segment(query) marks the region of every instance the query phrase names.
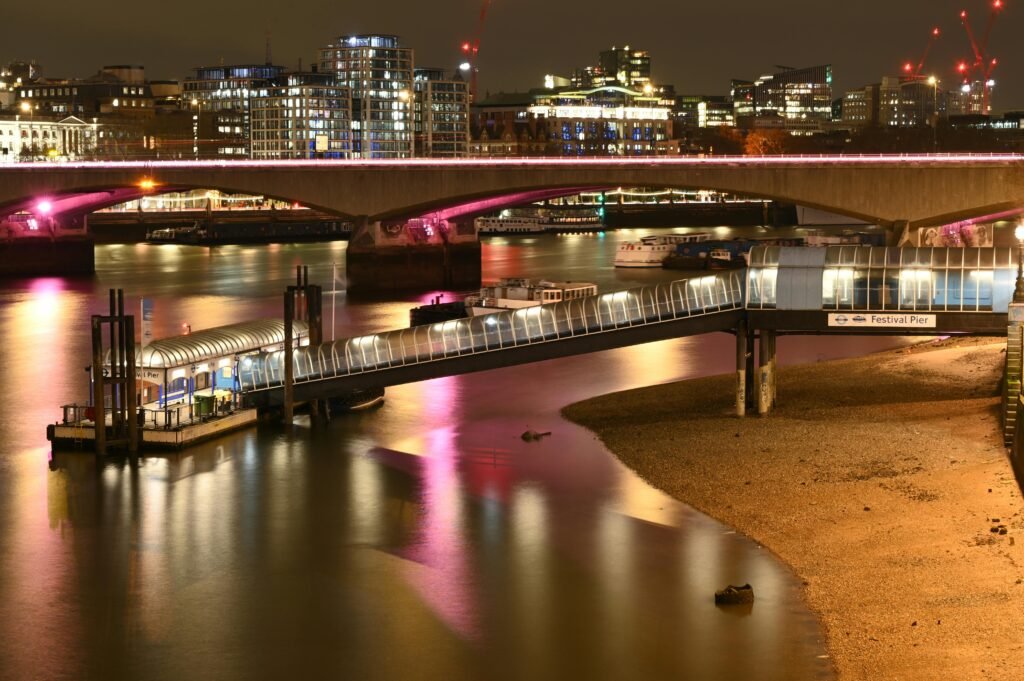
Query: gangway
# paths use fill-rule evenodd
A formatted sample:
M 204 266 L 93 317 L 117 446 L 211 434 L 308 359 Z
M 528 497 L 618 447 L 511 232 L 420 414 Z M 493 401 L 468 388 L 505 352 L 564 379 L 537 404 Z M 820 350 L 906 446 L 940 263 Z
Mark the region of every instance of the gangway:
M 519 364 L 671 338 L 735 329 L 744 311 L 744 270 L 728 270 L 670 282 L 515 310 L 351 338 L 296 350 L 293 355 L 295 399 L 299 401 L 331 397 L 352 390 L 385 386 Z M 285 351 L 246 357 L 239 367 L 240 384 L 250 402 L 262 406 L 282 404 Z
M 972 247 L 944 248 L 892 248 L 843 245 L 823 248 L 756 247 L 746 268 L 702 273 L 672 282 L 468 318 L 349 338 L 326 344 L 296 349 L 292 355 L 294 399 L 300 401 L 329 398 L 356 390 L 381 387 L 710 332 L 725 331 L 737 335 L 737 368 L 749 381 L 755 370 L 751 358 L 756 337 L 762 365 L 773 377 L 775 336 L 789 334 L 1006 335 L 1007 312 L 1017 264 L 1012 249 Z M 285 351 L 260 353 L 244 359 L 239 366 L 240 386 L 247 402 L 263 408 L 283 404 Z

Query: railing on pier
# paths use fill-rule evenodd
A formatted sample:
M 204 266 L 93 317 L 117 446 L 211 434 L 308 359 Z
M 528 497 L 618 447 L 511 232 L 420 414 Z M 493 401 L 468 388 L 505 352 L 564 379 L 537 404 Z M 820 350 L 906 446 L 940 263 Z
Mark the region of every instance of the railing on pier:
M 210 403 L 210 407 L 203 407 L 199 401 L 177 403 L 161 407 L 150 405 L 138 409 L 136 415 L 144 429 L 155 430 L 175 430 L 186 426 L 200 424 L 232 413 L 239 408 L 238 395 L 236 394 Z M 94 428 L 97 409 L 90 405 L 62 405 L 63 419 L 58 425 Z M 112 411 L 108 404 L 102 410 L 105 421 L 110 424 Z
M 500 351 L 510 348 L 610 332 L 620 329 L 655 324 L 744 308 L 744 270 L 731 270 L 676 281 L 554 303 L 340 340 L 314 348 L 304 347 L 296 350 L 293 357 L 294 381 L 298 384 L 471 355 Z M 242 392 L 254 392 L 276 388 L 283 384 L 284 352 L 273 352 L 242 359 L 239 369 Z

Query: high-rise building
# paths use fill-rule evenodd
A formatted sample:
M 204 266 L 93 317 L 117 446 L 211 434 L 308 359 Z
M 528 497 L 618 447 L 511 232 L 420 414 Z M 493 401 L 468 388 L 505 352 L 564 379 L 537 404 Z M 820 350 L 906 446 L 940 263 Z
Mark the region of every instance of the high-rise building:
M 880 84 L 872 84 L 857 90 L 846 92 L 842 98 L 841 119 L 844 124 L 856 128 L 874 126 L 878 124 L 880 104 Z
M 349 158 L 351 154 L 351 104 L 348 88 L 340 85 L 333 74 L 311 72 L 285 74 L 259 84 L 250 92 L 250 118 L 251 158 L 258 159 L 330 158 L 334 159 Z
M 192 113 L 193 125 L 193 157 L 201 158 L 249 156 L 249 109 L 251 92 L 259 86 L 282 75 L 284 67 L 270 64 L 250 65 L 204 67 L 196 68 L 194 77 L 186 79 L 183 84 L 183 106 Z
M 440 69 L 416 68 L 414 72 L 414 108 L 415 156 L 420 157 L 464 157 L 468 155 L 469 130 L 469 95 L 467 83 L 457 76 L 450 76 Z
M 335 74 L 342 85 L 349 87 L 352 103 L 352 155 L 356 158 L 409 158 L 413 152 L 413 49 L 402 47 L 396 35 L 350 35 L 340 37 L 330 44 L 320 49 L 318 61 L 320 72 Z
M 641 90 L 651 82 L 651 61 L 648 51 L 632 49 L 628 45 L 622 48 L 616 47 L 599 52 L 599 64 L 576 69 L 573 74 L 572 86 L 576 88 L 593 88 L 614 85 Z
M 640 89 L 651 82 L 651 61 L 648 51 L 630 49 L 628 45 L 622 48 L 613 47 L 600 53 L 599 63 L 604 73 L 613 78 L 615 83 L 625 87 Z
M 772 127 L 781 127 L 792 132 L 813 132 L 831 119 L 832 105 L 832 70 L 830 64 L 804 68 L 786 68 L 770 75 L 764 75 L 754 81 L 732 80 L 732 94 L 736 124 L 740 127 L 759 127 L 759 118 L 779 119 Z
M 945 119 L 947 106 L 947 93 L 939 87 L 937 81 L 918 78 L 898 77 L 883 77 L 881 83 L 877 85 L 879 102 L 877 116 L 877 124 L 883 127 L 910 127 L 922 125 L 934 125 L 936 117 Z
M 673 112 L 675 121 L 680 127 L 701 128 L 728 126 L 734 126 L 733 102 L 726 96 L 680 95 L 675 98 Z

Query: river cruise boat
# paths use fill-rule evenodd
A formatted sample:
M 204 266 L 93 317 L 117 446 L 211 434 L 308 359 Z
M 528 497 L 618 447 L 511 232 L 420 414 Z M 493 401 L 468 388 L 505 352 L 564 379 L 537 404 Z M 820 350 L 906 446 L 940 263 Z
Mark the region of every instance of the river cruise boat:
M 586 282 L 555 282 L 543 280 L 535 284 L 531 280 L 522 278 L 505 278 L 496 283 L 482 287 L 479 294 L 468 296 L 465 300 L 465 307 L 470 316 L 484 315 L 503 310 L 523 308 L 597 295 L 597 284 Z
M 618 246 L 614 260 L 614 267 L 649 268 L 660 268 L 667 257 L 675 252 L 678 245 L 709 240 L 710 234 L 702 232 L 698 233 L 654 235 L 642 237 L 639 241 L 624 242 Z
M 482 235 L 491 234 L 537 234 L 546 232 L 553 224 L 551 218 L 536 216 L 509 216 L 505 217 L 479 217 L 474 220 L 474 224 L 478 233 Z
M 502 215 L 495 217 L 479 217 L 473 221 L 479 235 L 496 234 L 508 235 L 513 234 L 566 233 L 603 229 L 603 221 L 596 212 L 588 211 L 549 213 L 534 215 Z

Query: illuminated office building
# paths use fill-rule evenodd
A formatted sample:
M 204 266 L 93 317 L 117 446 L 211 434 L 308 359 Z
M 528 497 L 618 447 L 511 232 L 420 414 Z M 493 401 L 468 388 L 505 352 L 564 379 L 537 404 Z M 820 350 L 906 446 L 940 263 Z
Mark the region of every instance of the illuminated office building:
M 576 156 L 654 155 L 659 152 L 659 143 L 672 138 L 671 108 L 662 104 L 660 96 L 649 86 L 647 93 L 616 86 L 609 86 L 590 90 L 568 90 L 551 92 L 539 95 L 527 110 L 531 116 L 545 121 L 549 151 L 555 155 Z
M 193 156 L 197 158 L 244 157 L 250 154 L 249 133 L 249 115 L 250 95 L 259 86 L 282 75 L 285 67 L 270 64 L 254 65 L 242 65 L 206 67 L 195 68 L 195 75 L 183 82 L 183 106 L 191 112 L 193 132 Z
M 441 69 L 416 68 L 414 72 L 414 102 L 415 156 L 421 157 L 455 158 L 468 156 L 469 128 L 469 94 L 466 82 L 458 77 L 449 76 Z
M 330 158 L 335 159 L 349 158 L 351 154 L 351 105 L 348 87 L 340 86 L 334 74 L 312 73 L 286 73 L 257 86 L 251 91 L 250 114 L 251 158 L 258 159 Z
M 400 46 L 398 37 L 390 35 L 352 35 L 340 37 L 330 44 L 320 49 L 318 62 L 320 72 L 335 74 L 341 85 L 347 86 L 351 92 L 352 112 L 352 155 L 356 158 L 407 158 L 413 155 L 413 49 Z
M 648 51 L 632 49 L 628 45 L 622 48 L 616 47 L 599 52 L 598 64 L 577 69 L 573 72 L 572 86 L 576 88 L 594 88 L 615 85 L 641 90 L 651 82 L 651 60 Z
M 733 80 L 731 90 L 737 127 L 759 128 L 759 119 L 771 119 L 778 122 L 778 126 L 793 132 L 812 132 L 831 119 L 832 105 L 832 70 L 830 64 L 805 68 L 780 70 L 776 73 L 762 76 L 754 81 Z

